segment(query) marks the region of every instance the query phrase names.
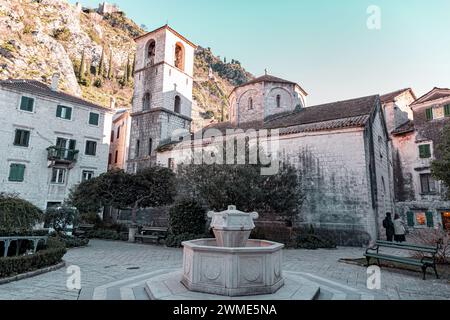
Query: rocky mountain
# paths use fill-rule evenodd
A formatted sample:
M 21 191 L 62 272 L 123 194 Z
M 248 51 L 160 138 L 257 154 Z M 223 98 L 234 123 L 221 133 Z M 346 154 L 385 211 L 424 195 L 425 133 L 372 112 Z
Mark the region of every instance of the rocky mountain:
M 34 79 L 50 83 L 52 74 L 58 71 L 61 75 L 60 89 L 104 106 L 109 106 L 111 96 L 115 97 L 117 105 L 130 108 L 133 92 L 133 80 L 135 47 L 133 38 L 146 32 L 122 12 L 100 14 L 97 10 L 72 5 L 63 0 L 0 0 L 0 79 L 15 78 Z M 216 121 L 227 118 L 227 98 L 233 87 L 253 78 L 235 59 L 229 62 L 223 61 L 212 53 L 210 49 L 199 47 L 196 53 L 194 76 L 195 80 L 193 116 L 195 128 Z

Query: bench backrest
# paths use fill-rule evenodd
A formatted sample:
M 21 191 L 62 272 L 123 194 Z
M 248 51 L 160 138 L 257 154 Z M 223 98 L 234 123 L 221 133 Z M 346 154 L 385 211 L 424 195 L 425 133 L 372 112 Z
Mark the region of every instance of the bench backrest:
M 423 252 L 436 253 L 438 250 L 438 245 L 434 246 L 436 247 L 425 245 L 421 245 L 409 243 L 398 243 L 379 240 L 380 241 L 375 241 L 378 246 L 395 248 L 408 250 L 419 251 Z
M 142 231 L 159 232 L 168 232 L 168 228 L 156 227 L 144 227 L 143 226 Z

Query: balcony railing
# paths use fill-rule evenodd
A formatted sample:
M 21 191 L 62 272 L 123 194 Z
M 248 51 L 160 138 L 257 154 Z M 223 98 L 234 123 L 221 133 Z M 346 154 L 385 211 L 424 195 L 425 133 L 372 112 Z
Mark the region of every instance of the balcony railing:
M 60 148 L 54 146 L 50 146 L 52 147 L 47 148 L 48 154 L 48 160 L 53 161 L 69 162 L 69 163 L 77 161 L 79 150 L 75 150 Z

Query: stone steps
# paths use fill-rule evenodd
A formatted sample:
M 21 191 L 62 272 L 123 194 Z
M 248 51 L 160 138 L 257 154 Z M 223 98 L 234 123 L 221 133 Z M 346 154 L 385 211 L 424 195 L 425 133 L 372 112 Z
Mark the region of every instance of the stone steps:
M 223 297 L 200 293 L 192 293 L 188 291 L 184 287 L 178 280 L 181 276 L 179 269 L 163 269 L 157 271 L 144 274 L 113 282 L 91 289 L 83 289 L 80 294 L 79 300 L 150 300 L 150 296 L 162 300 L 207 300 L 211 299 L 218 300 L 379 300 L 388 299 L 385 295 L 366 289 L 354 288 L 339 282 L 308 273 L 284 271 L 285 286 L 273 295 L 265 295 L 246 297 Z

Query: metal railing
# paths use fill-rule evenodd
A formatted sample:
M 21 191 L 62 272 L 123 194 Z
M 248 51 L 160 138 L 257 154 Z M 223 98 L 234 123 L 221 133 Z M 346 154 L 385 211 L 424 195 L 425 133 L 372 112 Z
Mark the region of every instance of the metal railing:
M 48 160 L 55 161 L 59 160 L 60 161 L 76 162 L 78 157 L 79 151 L 80 150 L 74 150 L 62 148 L 59 148 L 55 146 L 50 146 L 52 147 L 47 148 L 48 154 Z

